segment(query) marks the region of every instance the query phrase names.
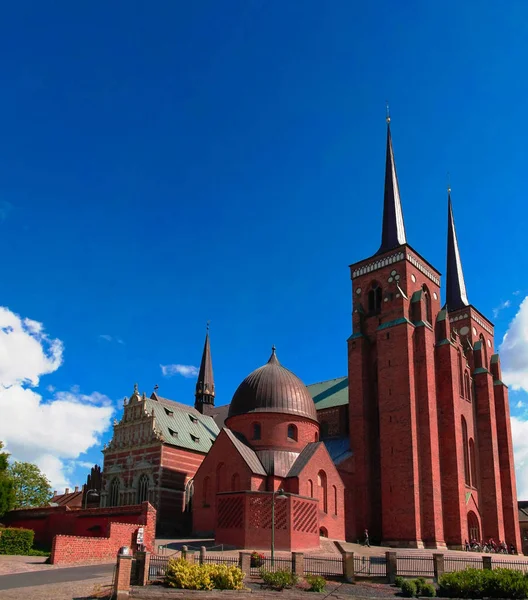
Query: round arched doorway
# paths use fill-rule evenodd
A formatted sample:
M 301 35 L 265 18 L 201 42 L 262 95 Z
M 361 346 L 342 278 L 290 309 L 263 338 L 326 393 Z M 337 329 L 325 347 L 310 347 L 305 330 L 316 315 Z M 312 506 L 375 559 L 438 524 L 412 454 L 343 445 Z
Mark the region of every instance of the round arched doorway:
M 469 511 L 467 516 L 468 528 L 468 539 L 470 543 L 474 540 L 480 542 L 481 539 L 480 534 L 480 530 L 478 518 L 473 511 Z
M 320 537 L 324 537 L 327 538 L 328 536 L 328 532 L 326 528 L 325 527 L 321 527 L 319 530 L 319 533 Z

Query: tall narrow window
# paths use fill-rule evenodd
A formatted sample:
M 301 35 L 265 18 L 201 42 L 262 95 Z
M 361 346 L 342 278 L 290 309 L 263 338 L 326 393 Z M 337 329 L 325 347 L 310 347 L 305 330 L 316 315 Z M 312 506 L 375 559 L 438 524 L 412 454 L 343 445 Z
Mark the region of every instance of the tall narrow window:
M 465 389 L 465 398 L 469 401 L 471 401 L 471 395 L 470 378 L 468 372 L 466 371 L 464 375 Z
M 462 441 L 463 447 L 464 469 L 465 481 L 466 485 L 471 486 L 469 456 L 468 437 L 467 424 L 465 419 L 462 415 L 461 419 L 462 425 Z
M 471 438 L 469 441 L 470 468 L 471 479 L 471 483 L 473 487 L 477 488 L 477 472 L 476 463 L 475 444 L 473 439 Z
M 253 426 L 252 439 L 255 440 L 260 440 L 261 438 L 261 424 L 259 423 L 254 423 Z
M 327 482 L 327 478 L 326 474 L 324 470 L 320 470 L 318 474 L 318 480 L 320 508 L 326 513 L 328 513 L 328 505 Z
M 462 353 L 460 349 L 459 348 L 457 353 L 458 361 L 458 369 L 459 389 L 459 393 L 462 398 L 464 395 L 464 387 L 463 372 Z
M 120 497 L 120 483 L 118 478 L 114 478 L 111 483 L 110 488 L 110 506 L 118 506 Z
M 310 478 L 308 481 L 308 496 L 312 498 L 314 497 L 313 481 Z
M 337 515 L 338 513 L 338 499 L 337 488 L 334 484 L 333 486 L 333 490 L 334 510 L 334 514 Z
M 369 312 L 373 312 L 375 313 L 380 311 L 382 302 L 382 289 L 378 284 L 374 283 L 368 293 L 368 308 Z
M 480 334 L 479 339 L 481 343 L 481 345 L 482 367 L 488 369 L 487 349 L 485 340 L 482 334 Z
M 139 479 L 138 485 L 137 496 L 137 503 L 139 504 L 143 502 L 148 500 L 149 492 L 149 479 L 147 475 L 143 474 Z
M 293 424 L 289 424 L 288 427 L 288 432 L 287 434 L 289 439 L 297 441 L 298 436 L 298 432 L 297 427 Z
M 422 288 L 423 292 L 424 312 L 425 319 L 428 323 L 432 324 L 432 315 L 431 298 L 427 287 L 424 284 Z

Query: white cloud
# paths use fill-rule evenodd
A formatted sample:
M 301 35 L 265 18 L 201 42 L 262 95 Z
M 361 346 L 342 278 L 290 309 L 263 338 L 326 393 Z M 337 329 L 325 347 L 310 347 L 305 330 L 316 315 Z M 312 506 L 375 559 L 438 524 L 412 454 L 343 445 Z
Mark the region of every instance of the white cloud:
M 119 344 L 124 344 L 124 342 L 121 338 L 110 336 L 112 335 L 105 334 L 101 334 L 100 333 L 99 338 L 104 340 L 108 342 L 114 342 L 114 341 Z
M 48 338 L 42 323 L 23 318 L 0 306 L 0 440 L 4 441 L 14 460 L 36 462 L 50 480 L 55 490 L 69 486 L 68 478 L 72 475 L 72 462 L 91 447 L 100 443 L 100 438 L 109 426 L 114 411 L 109 398 L 98 392 L 83 395 L 76 385 L 66 392 L 56 392 L 51 399 L 45 399 L 31 388 L 37 386 L 41 376 L 56 371 L 62 363 L 63 345 L 60 340 Z M 50 393 L 53 386 L 47 386 Z
M 519 500 L 528 500 L 528 422 L 517 417 L 511 416 L 511 426 L 513 443 L 517 485 L 517 496 Z
M 199 371 L 198 368 L 192 365 L 172 364 L 168 365 L 160 365 L 163 376 L 168 377 L 179 374 L 187 378 L 196 377 Z
M 52 393 L 54 392 L 56 388 L 52 385 L 48 385 L 46 388 L 46 391 L 50 392 L 48 393 Z
M 520 400 L 516 403 L 516 408 L 521 408 L 525 406 L 524 402 Z
M 502 371 L 502 376 L 505 383 L 512 387 L 513 390 L 523 390 L 528 392 L 528 296 L 526 296 L 522 302 L 516 315 L 511 322 L 499 348 L 501 357 Z
M 511 306 L 511 300 L 507 300 L 502 302 L 498 306 L 493 309 L 493 317 L 496 319 L 502 310 Z

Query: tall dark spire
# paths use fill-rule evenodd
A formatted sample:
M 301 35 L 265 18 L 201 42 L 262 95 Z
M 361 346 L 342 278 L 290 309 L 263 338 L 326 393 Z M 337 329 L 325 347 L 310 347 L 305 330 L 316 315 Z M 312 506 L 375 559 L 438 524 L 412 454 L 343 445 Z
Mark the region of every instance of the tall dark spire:
M 446 286 L 446 302 L 445 307 L 450 311 L 456 310 L 469 305 L 463 273 L 458 244 L 453 214 L 451 198 L 451 191 L 448 187 L 448 234 L 447 257 Z
M 195 408 L 204 414 L 204 406 L 207 405 L 214 406 L 215 392 L 214 379 L 210 346 L 209 333 L 209 324 L 208 322 L 204 347 L 196 386 L 195 399 Z
M 407 243 L 402 209 L 391 135 L 390 124 L 390 118 L 387 107 L 387 132 L 386 163 L 384 193 L 383 224 L 381 245 L 377 253 L 378 254 L 386 252 L 403 244 Z

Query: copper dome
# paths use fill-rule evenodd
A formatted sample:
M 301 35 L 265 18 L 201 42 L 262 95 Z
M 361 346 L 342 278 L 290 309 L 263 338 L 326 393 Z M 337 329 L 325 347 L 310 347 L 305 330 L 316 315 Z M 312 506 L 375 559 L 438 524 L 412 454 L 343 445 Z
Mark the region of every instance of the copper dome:
M 317 421 L 317 415 L 315 405 L 306 387 L 300 379 L 279 363 L 273 346 L 271 357 L 265 365 L 257 369 L 245 378 L 236 391 L 230 405 L 228 417 L 251 413 L 264 412 L 283 413 L 307 418 Z

